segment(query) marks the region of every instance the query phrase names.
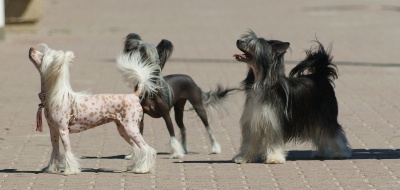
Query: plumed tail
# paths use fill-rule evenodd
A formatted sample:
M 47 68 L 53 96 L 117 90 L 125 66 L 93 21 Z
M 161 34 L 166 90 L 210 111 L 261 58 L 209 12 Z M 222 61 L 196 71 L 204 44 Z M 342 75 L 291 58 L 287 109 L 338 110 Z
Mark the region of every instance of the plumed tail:
M 121 73 L 123 79 L 128 86 L 133 89 L 137 86 L 138 87 L 135 94 L 139 96 L 139 95 L 143 98 L 149 95 L 156 93 L 159 87 L 158 82 L 161 79 L 159 74 L 161 70 L 159 64 L 154 63 L 148 60 L 143 61 L 141 57 L 139 51 L 138 53 L 128 54 L 121 54 L 117 59 L 117 68 Z
M 327 78 L 333 85 L 333 80 L 338 77 L 337 72 L 337 68 L 332 62 L 331 50 L 329 47 L 326 51 L 324 47 L 319 41 L 315 41 L 319 44 L 315 47 L 312 47 L 308 50 L 306 50 L 306 58 L 300 63 L 292 69 L 289 76 L 292 77 L 298 77 L 306 75 L 314 75 L 323 78 Z
M 234 88 L 226 88 L 221 85 L 218 85 L 217 88 L 211 91 L 202 93 L 202 101 L 207 113 L 209 116 L 214 115 L 216 115 L 212 113 L 222 113 L 226 112 L 225 103 L 227 99 L 233 92 L 237 90 L 241 90 L 242 89 Z

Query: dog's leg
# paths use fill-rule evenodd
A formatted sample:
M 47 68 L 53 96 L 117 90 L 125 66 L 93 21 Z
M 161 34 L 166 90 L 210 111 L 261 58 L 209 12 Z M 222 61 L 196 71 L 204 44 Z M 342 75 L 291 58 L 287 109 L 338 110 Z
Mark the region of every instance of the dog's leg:
M 281 116 L 275 116 L 274 114 L 270 113 L 271 123 L 267 124 L 267 126 L 264 126 L 266 130 L 264 134 L 263 135 L 265 139 L 265 146 L 266 154 L 264 154 L 264 158 L 266 158 L 264 162 L 264 163 L 269 164 L 281 164 L 285 162 L 286 160 L 286 154 L 285 147 L 284 134 L 283 127 L 282 125 L 283 121 L 279 121 L 278 118 L 284 118 Z
M 352 150 L 349 144 L 345 134 L 341 127 L 339 128 L 342 129 L 338 131 L 335 137 L 335 144 L 334 149 L 336 153 L 334 156 L 335 159 L 343 159 L 350 158 L 352 155 Z
M 164 119 L 170 135 L 170 139 L 171 153 L 170 158 L 183 158 L 185 153 L 185 151 L 180 142 L 176 139 L 172 122 L 172 121 L 168 111 L 167 113 L 163 113 L 163 117 Z
M 260 148 L 260 143 L 262 139 L 259 138 L 260 134 L 254 133 L 253 132 L 250 125 L 241 121 L 241 131 L 242 133 L 241 146 L 239 150 L 239 153 L 232 158 L 232 161 L 238 164 L 253 162 L 258 152 L 259 146 Z
M 46 173 L 56 173 L 60 172 L 60 157 L 59 144 L 59 140 L 60 136 L 58 132 L 54 127 L 49 125 L 50 133 L 50 137 L 52 145 L 52 151 L 50 160 L 47 166 L 41 170 Z
M 59 130 L 59 133 L 61 137 L 62 142 L 64 146 L 65 151 L 64 160 L 64 174 L 67 175 L 71 175 L 80 173 L 80 165 L 77 158 L 73 155 L 71 148 L 71 146 L 69 136 L 69 131 L 66 127 Z
M 342 127 L 338 124 L 334 124 L 335 130 L 334 135 L 327 131 L 324 131 L 320 134 L 315 135 L 314 140 L 317 150 L 314 156 L 315 157 L 320 158 L 324 158 L 343 159 L 350 158 L 352 154 L 352 151 L 346 137 L 344 131 L 343 133 Z
M 125 130 L 123 125 L 118 122 L 115 122 L 117 126 L 117 129 L 121 137 L 123 137 L 126 142 L 131 145 L 131 152 L 129 154 L 125 155 L 125 159 L 127 160 L 131 160 L 133 156 L 133 148 L 134 148 L 133 146 L 135 145 L 133 141 L 131 140 L 126 132 L 126 130 Z
M 133 164 L 130 166 L 128 166 L 128 170 L 132 170 L 135 173 L 148 173 L 155 166 L 156 156 L 156 151 L 145 142 L 142 135 L 140 133 L 138 126 L 134 127 L 133 128 L 134 124 L 124 123 L 124 128 L 129 137 L 135 144 L 134 146 L 133 144 L 133 156 L 132 160 Z
M 139 124 L 140 133 L 143 135 L 144 131 L 144 113 L 142 116 L 141 122 Z
M 203 123 L 208 133 L 212 148 L 211 147 L 211 152 L 212 154 L 216 154 L 221 153 L 221 148 L 215 137 L 213 132 L 208 122 L 207 113 L 202 103 L 194 104 L 191 102 L 193 106 L 193 107 L 199 116 Z M 201 103 L 201 100 L 200 101 Z
M 267 144 L 266 150 L 267 148 L 266 155 L 263 156 L 266 158 L 265 163 L 268 164 L 281 164 L 285 162 L 286 160 L 286 155 L 285 146 L 282 134 L 277 134 L 272 137 L 271 135 L 268 139 L 265 140 L 267 141 L 266 146 Z
M 331 130 L 324 130 L 319 132 L 321 133 L 316 133 L 312 138 L 313 142 L 317 148 L 316 154 L 315 152 L 314 157 L 319 158 L 342 159 L 350 158 L 352 154 L 352 151 L 344 132 L 339 124 L 332 124 L 331 126 L 335 129 L 332 134 Z
M 181 140 L 185 154 L 187 154 L 188 153 L 187 146 L 186 129 L 184 125 L 183 120 L 184 107 L 186 103 L 186 100 L 184 99 L 177 101 L 174 106 L 175 120 L 177 124 L 180 129 L 181 135 Z

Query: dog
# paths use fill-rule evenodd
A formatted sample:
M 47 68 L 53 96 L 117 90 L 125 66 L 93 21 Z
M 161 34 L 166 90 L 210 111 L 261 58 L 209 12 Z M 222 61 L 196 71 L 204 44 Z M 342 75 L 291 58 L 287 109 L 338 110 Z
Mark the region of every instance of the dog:
M 170 158 L 183 158 L 187 152 L 187 145 L 186 128 L 183 122 L 184 108 L 187 101 L 191 102 L 192 109 L 197 113 L 205 127 L 211 143 L 211 153 L 216 154 L 221 153 L 221 149 L 212 130 L 208 121 L 208 113 L 224 110 L 223 103 L 231 93 L 236 88 L 223 88 L 220 84 L 215 90 L 207 92 L 203 92 L 190 76 L 181 74 L 173 74 L 162 77 L 158 84 L 161 86 L 154 96 L 142 96 L 141 103 L 145 114 L 153 118 L 158 118 L 162 117 L 165 121 L 170 137 L 170 143 L 171 149 Z M 128 54 L 139 52 L 144 59 L 155 61 L 163 69 L 167 60 L 171 55 L 173 50 L 173 46 L 171 42 L 164 39 L 155 47 L 151 44 L 143 42 L 140 36 L 134 33 L 131 33 L 126 36 L 123 53 Z M 175 120 L 180 130 L 182 144 L 176 139 L 171 117 L 169 112 L 174 107 L 175 116 Z M 143 118 L 140 127 L 142 135 L 144 130 Z
M 136 65 L 134 75 L 130 78 L 138 83 L 139 89 L 133 94 L 103 94 L 91 95 L 87 93 L 78 92 L 74 92 L 71 87 L 69 79 L 69 67 L 73 63 L 74 53 L 70 51 L 55 50 L 50 49 L 47 45 L 43 44 L 39 46 L 44 50 L 40 51 L 32 47 L 29 50 L 29 58 L 40 73 L 41 81 L 41 92 L 39 96 L 41 100 L 37 115 L 37 130 L 42 132 L 41 119 L 41 111 L 43 107 L 49 128 L 52 146 L 52 152 L 50 160 L 47 166 L 43 170 L 43 172 L 50 173 L 57 173 L 62 171 L 60 165 L 63 161 L 65 175 L 79 174 L 81 172 L 79 162 L 72 152 L 69 134 L 84 131 L 109 122 L 115 122 L 119 133 L 130 145 L 134 147 L 134 155 L 132 159 L 132 164 L 127 168 L 135 173 L 147 173 L 155 166 L 156 158 L 156 151 L 146 143 L 140 133 L 139 126 L 143 114 L 143 110 L 140 104 L 139 95 L 144 92 L 150 94 L 156 92 L 156 88 L 149 81 L 158 77 L 155 74 L 160 72 L 160 67 L 155 65 L 151 67 L 147 66 L 148 63 L 142 62 L 139 54 L 135 54 L 129 57 L 122 55 L 117 59 L 129 65 Z M 62 160 L 60 155 L 59 142 L 60 137 L 66 152 Z
M 237 61 L 246 63 L 249 68 L 246 78 L 241 82 L 246 96 L 243 113 L 240 120 L 242 137 L 239 153 L 232 158 L 234 163 L 263 162 L 269 164 L 280 164 L 285 162 L 286 158 L 285 143 L 289 141 L 302 142 L 309 142 L 315 145 L 316 149 L 315 157 L 342 159 L 351 157 L 351 149 L 342 127 L 337 121 L 338 107 L 333 85 L 333 80 L 337 78 L 337 68 L 333 63 L 330 48 L 325 50 L 324 46 L 316 39 L 317 45 L 306 51 L 307 57 L 291 70 L 289 77 L 285 77 L 284 62 L 284 56 L 291 43 L 275 40 L 267 40 L 259 37 L 251 30 L 236 41 L 236 47 L 244 53 L 234 55 Z

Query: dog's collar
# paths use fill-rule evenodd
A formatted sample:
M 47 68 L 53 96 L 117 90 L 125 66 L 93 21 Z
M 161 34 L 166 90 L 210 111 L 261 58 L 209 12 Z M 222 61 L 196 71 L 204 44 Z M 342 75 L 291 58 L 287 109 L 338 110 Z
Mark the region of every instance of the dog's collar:
M 38 96 L 41 101 L 40 105 L 39 103 L 38 106 L 38 112 L 42 113 L 41 112 L 41 109 L 45 107 L 43 103 L 45 100 L 45 94 L 47 93 L 43 92 L 40 92 L 38 95 Z M 73 107 L 71 104 L 71 110 L 70 119 L 68 123 L 69 126 L 73 125 L 76 119 L 75 116 Z M 41 118 L 40 119 L 41 121 Z M 41 129 L 40 130 L 41 132 Z
M 47 93 L 43 92 L 40 92 L 38 95 L 38 96 L 42 103 L 43 103 L 45 99 L 45 94 Z

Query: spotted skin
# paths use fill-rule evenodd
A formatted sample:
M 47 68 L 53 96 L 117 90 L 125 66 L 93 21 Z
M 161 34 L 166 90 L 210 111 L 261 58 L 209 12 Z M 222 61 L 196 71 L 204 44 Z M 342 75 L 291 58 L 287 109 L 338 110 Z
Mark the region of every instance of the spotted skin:
M 77 133 L 111 122 L 116 123 L 118 131 L 123 138 L 135 149 L 136 153 L 132 160 L 132 165 L 128 166 L 128 170 L 132 170 L 135 173 L 147 173 L 155 166 L 156 151 L 145 142 L 140 132 L 139 127 L 143 117 L 143 110 L 140 104 L 140 100 L 136 94 L 101 94 L 93 95 L 75 94 L 71 91 L 64 94 L 61 102 L 57 102 L 57 106 L 53 110 L 47 101 L 52 97 L 45 97 L 42 103 L 44 104 L 44 114 L 50 130 L 50 137 L 53 148 L 48 166 L 43 169 L 44 172 L 51 173 L 57 173 L 61 171 L 60 163 L 64 164 L 64 175 L 78 174 L 80 171 L 80 166 L 77 158 L 73 155 L 69 135 L 72 133 Z M 44 54 L 31 47 L 29 53 L 29 57 L 41 75 L 42 79 L 42 92 L 46 94 L 46 90 L 41 69 Z M 59 142 L 60 138 L 64 148 L 65 152 L 62 162 L 59 147 Z M 61 51 L 59 56 L 63 55 Z
M 71 151 L 69 136 L 70 133 L 77 133 L 111 122 L 115 122 L 119 133 L 132 147 L 135 143 L 141 149 L 149 148 L 149 146 L 144 140 L 138 127 L 143 117 L 143 110 L 140 104 L 139 98 L 133 94 L 99 94 L 97 95 L 90 95 L 83 97 L 81 101 L 77 104 L 72 103 L 69 109 L 63 110 L 58 109 L 55 113 L 49 113 L 45 108 L 45 116 L 50 128 L 51 140 L 53 148 L 52 157 L 56 158 L 59 157 L 59 144 L 58 139 L 61 138 L 65 151 Z M 71 107 L 74 110 L 75 120 L 69 125 L 71 111 Z

